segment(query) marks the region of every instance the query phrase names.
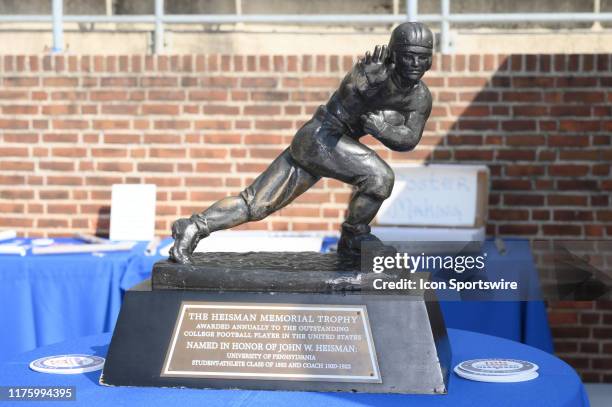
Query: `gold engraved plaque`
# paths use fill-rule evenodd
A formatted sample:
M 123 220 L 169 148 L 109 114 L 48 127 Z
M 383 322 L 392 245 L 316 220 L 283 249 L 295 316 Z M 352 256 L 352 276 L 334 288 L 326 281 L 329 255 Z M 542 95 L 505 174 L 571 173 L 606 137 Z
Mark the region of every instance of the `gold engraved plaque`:
M 324 305 L 188 302 L 182 302 L 161 374 L 166 377 L 186 377 L 276 380 L 363 382 L 382 383 L 365 305 Z

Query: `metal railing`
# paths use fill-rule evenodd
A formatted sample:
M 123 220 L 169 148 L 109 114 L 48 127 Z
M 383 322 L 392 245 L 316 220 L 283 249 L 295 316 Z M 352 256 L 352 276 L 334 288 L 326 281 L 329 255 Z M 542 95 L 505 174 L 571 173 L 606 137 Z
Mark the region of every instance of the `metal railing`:
M 63 15 L 63 0 L 52 0 L 52 15 L 0 15 L 0 23 L 31 22 L 50 22 L 53 26 L 53 53 L 60 53 L 64 51 L 63 30 L 63 23 L 69 22 L 80 23 L 146 23 L 154 25 L 153 53 L 161 53 L 164 49 L 164 34 L 165 24 L 209 24 L 238 23 L 273 23 L 321 24 L 384 23 L 391 24 L 406 21 L 436 22 L 440 24 L 439 50 L 445 54 L 451 52 L 450 24 L 481 23 L 493 24 L 519 22 L 591 22 L 597 24 L 604 21 L 612 21 L 612 13 L 599 11 L 599 0 L 595 0 L 594 12 L 536 13 L 450 14 L 450 0 L 441 0 L 440 14 L 418 14 L 418 0 L 406 0 L 406 14 L 360 14 L 290 15 L 242 14 L 239 6 L 236 14 L 192 15 L 164 14 L 164 0 L 155 0 L 155 14 L 148 15 Z M 242 0 L 236 0 L 237 4 Z

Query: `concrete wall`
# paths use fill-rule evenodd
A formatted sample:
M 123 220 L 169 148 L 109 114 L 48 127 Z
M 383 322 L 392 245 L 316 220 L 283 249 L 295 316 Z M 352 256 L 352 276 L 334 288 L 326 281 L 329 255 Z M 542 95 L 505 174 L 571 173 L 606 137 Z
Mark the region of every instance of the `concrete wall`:
M 388 43 L 390 26 L 370 32 L 348 32 L 319 30 L 296 32 L 251 32 L 226 30 L 212 31 L 196 31 L 192 26 L 191 31 L 175 31 L 171 28 L 167 29 L 165 39 L 166 53 L 191 54 L 243 54 L 258 55 L 281 54 L 288 55 L 296 53 L 333 55 L 355 53 L 362 53 L 378 44 Z M 534 53 L 612 53 L 612 31 L 548 32 L 525 32 L 515 31 L 477 32 L 469 30 L 452 31 L 453 48 L 455 53 L 523 53 L 527 51 Z M 108 26 L 96 25 L 96 31 L 80 31 L 69 25 L 63 36 L 67 55 L 96 53 L 107 55 L 152 53 L 152 29 L 127 29 L 123 26 Z M 0 54 L 11 54 L 20 53 L 33 54 L 49 52 L 52 45 L 52 36 L 49 30 L 20 31 L 0 31 Z
M 339 1 L 319 0 L 302 1 L 272 0 L 242 0 L 242 11 L 246 14 L 316 14 L 321 13 L 352 14 L 393 13 L 394 0 L 351 0 Z M 547 0 L 543 1 L 523 0 L 452 0 L 450 12 L 457 13 L 543 12 L 589 12 L 593 10 L 593 1 L 567 0 Z M 171 14 L 230 14 L 236 11 L 235 0 L 166 0 L 165 11 Z M 51 1 L 29 0 L 1 0 L 0 5 L 0 14 L 49 14 Z M 154 0 L 112 0 L 113 14 L 154 14 Z M 64 0 L 65 14 L 104 14 L 106 10 L 106 2 L 101 0 Z M 589 24 L 514 23 L 503 25 L 478 24 L 479 27 L 523 28 L 544 27 L 589 27 Z M 427 1 L 423 0 L 419 2 L 419 12 L 425 14 L 440 13 L 440 0 Z M 602 11 L 612 11 L 612 0 L 602 0 Z M 400 13 L 406 12 L 405 0 L 397 1 Z
M 174 25 L 166 25 L 165 48 L 167 53 L 274 54 L 308 53 L 341 54 L 360 52 L 374 45 L 387 42 L 391 25 L 291 25 L 232 24 L 216 25 Z M 514 23 L 505 25 L 469 24 L 451 26 L 453 51 L 459 53 L 520 53 L 524 51 L 546 53 L 599 53 L 612 52 L 612 31 L 605 28 L 612 25 L 605 22 L 603 30 L 591 30 L 591 23 L 543 24 Z M 149 24 L 65 24 L 65 46 L 70 54 L 87 54 L 93 51 L 99 54 L 152 53 L 153 26 Z M 360 14 L 392 13 L 393 0 L 359 0 L 332 2 L 325 0 L 314 0 L 306 2 L 277 0 L 243 0 L 243 13 L 284 13 L 297 14 L 314 13 Z M 572 0 L 548 1 L 502 0 L 493 2 L 482 0 L 456 0 L 451 3 L 453 12 L 536 12 L 591 11 L 593 2 Z M 4 23 L 0 27 L 0 54 L 48 52 L 52 45 L 49 24 Z M 214 14 L 235 12 L 235 0 L 166 0 L 166 13 L 205 13 Z M 41 14 L 50 13 L 50 1 L 16 0 L 0 0 L 0 14 Z M 112 5 L 114 14 L 150 14 L 154 13 L 153 0 L 113 0 Z M 65 13 L 70 14 L 105 14 L 106 1 L 98 0 L 65 0 Z M 439 0 L 420 2 L 419 13 L 438 13 Z M 602 11 L 612 11 L 612 0 L 602 2 Z M 399 2 L 399 13 L 405 13 L 405 2 Z M 430 25 L 435 32 L 440 28 L 435 24 Z
M 318 0 L 302 1 L 288 0 L 242 0 L 244 13 L 296 13 L 300 14 L 317 13 L 390 13 L 393 7 L 393 0 L 348 0 L 340 1 Z M 455 13 L 500 12 L 539 12 L 592 11 L 594 2 L 587 0 L 546 0 L 542 1 L 522 0 L 452 0 L 451 11 Z M 166 0 L 166 12 L 178 14 L 201 13 L 232 13 L 235 9 L 235 0 Z M 42 14 L 50 12 L 50 1 L 30 0 L 1 0 L 0 5 L 0 13 L 17 14 Z M 116 14 L 141 14 L 152 13 L 154 9 L 154 0 L 113 0 L 113 9 Z M 105 0 L 64 0 L 64 8 L 69 14 L 104 13 Z M 440 11 L 440 0 L 420 0 L 419 5 L 419 13 L 434 13 Z M 610 0 L 602 0 L 602 10 L 607 10 L 611 7 Z M 399 0 L 399 10 L 405 10 L 405 0 Z
M 0 0 L 0 14 L 51 14 L 51 0 Z M 64 0 L 64 14 L 105 14 L 105 0 Z

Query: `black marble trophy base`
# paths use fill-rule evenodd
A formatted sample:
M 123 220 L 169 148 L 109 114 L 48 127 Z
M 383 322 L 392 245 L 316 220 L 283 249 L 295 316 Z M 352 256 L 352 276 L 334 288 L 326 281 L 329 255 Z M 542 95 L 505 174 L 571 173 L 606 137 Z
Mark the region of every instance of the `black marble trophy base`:
M 371 284 L 372 273 L 363 273 L 353 264 L 349 264 L 330 255 L 307 253 L 289 255 L 285 253 L 266 254 L 263 262 L 260 254 L 205 254 L 211 262 L 204 264 L 200 261 L 190 267 L 161 261 L 155 265 L 152 281 L 146 281 L 127 292 L 113 336 L 100 382 L 105 385 L 120 386 L 189 387 L 196 388 L 363 392 L 384 393 L 445 394 L 447 390 L 451 353 L 444 323 L 437 301 L 424 299 L 422 295 L 379 295 L 360 289 Z M 321 380 L 241 378 L 181 377 L 168 377 L 161 374 L 168 356 L 181 304 L 200 302 L 210 304 L 278 304 L 365 307 L 370 328 L 380 375 L 379 382 Z

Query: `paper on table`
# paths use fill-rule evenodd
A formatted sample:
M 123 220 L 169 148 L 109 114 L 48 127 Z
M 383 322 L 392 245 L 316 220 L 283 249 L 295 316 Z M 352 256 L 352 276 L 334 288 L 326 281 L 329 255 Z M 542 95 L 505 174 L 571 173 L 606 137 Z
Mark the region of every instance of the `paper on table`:
M 145 249 L 144 254 L 147 256 L 154 256 L 161 241 L 161 237 L 158 236 L 156 237 L 150 241 Z
M 4 245 L 0 245 L 0 254 L 13 254 L 17 255 L 24 256 L 27 254 L 27 247 L 25 246 L 21 246 L 14 244 L 2 244 Z
M 17 235 L 15 230 L 0 230 L 0 241 L 10 240 L 16 238 Z
M 156 185 L 152 184 L 114 184 L 112 188 L 111 219 L 110 224 L 110 239 L 114 241 L 129 240 L 147 241 L 154 239 L 156 195 Z
M 32 253 L 36 255 L 53 254 L 84 253 L 119 251 L 130 251 L 137 242 L 119 242 L 117 243 L 93 244 L 68 244 L 48 246 L 38 247 L 32 247 Z

